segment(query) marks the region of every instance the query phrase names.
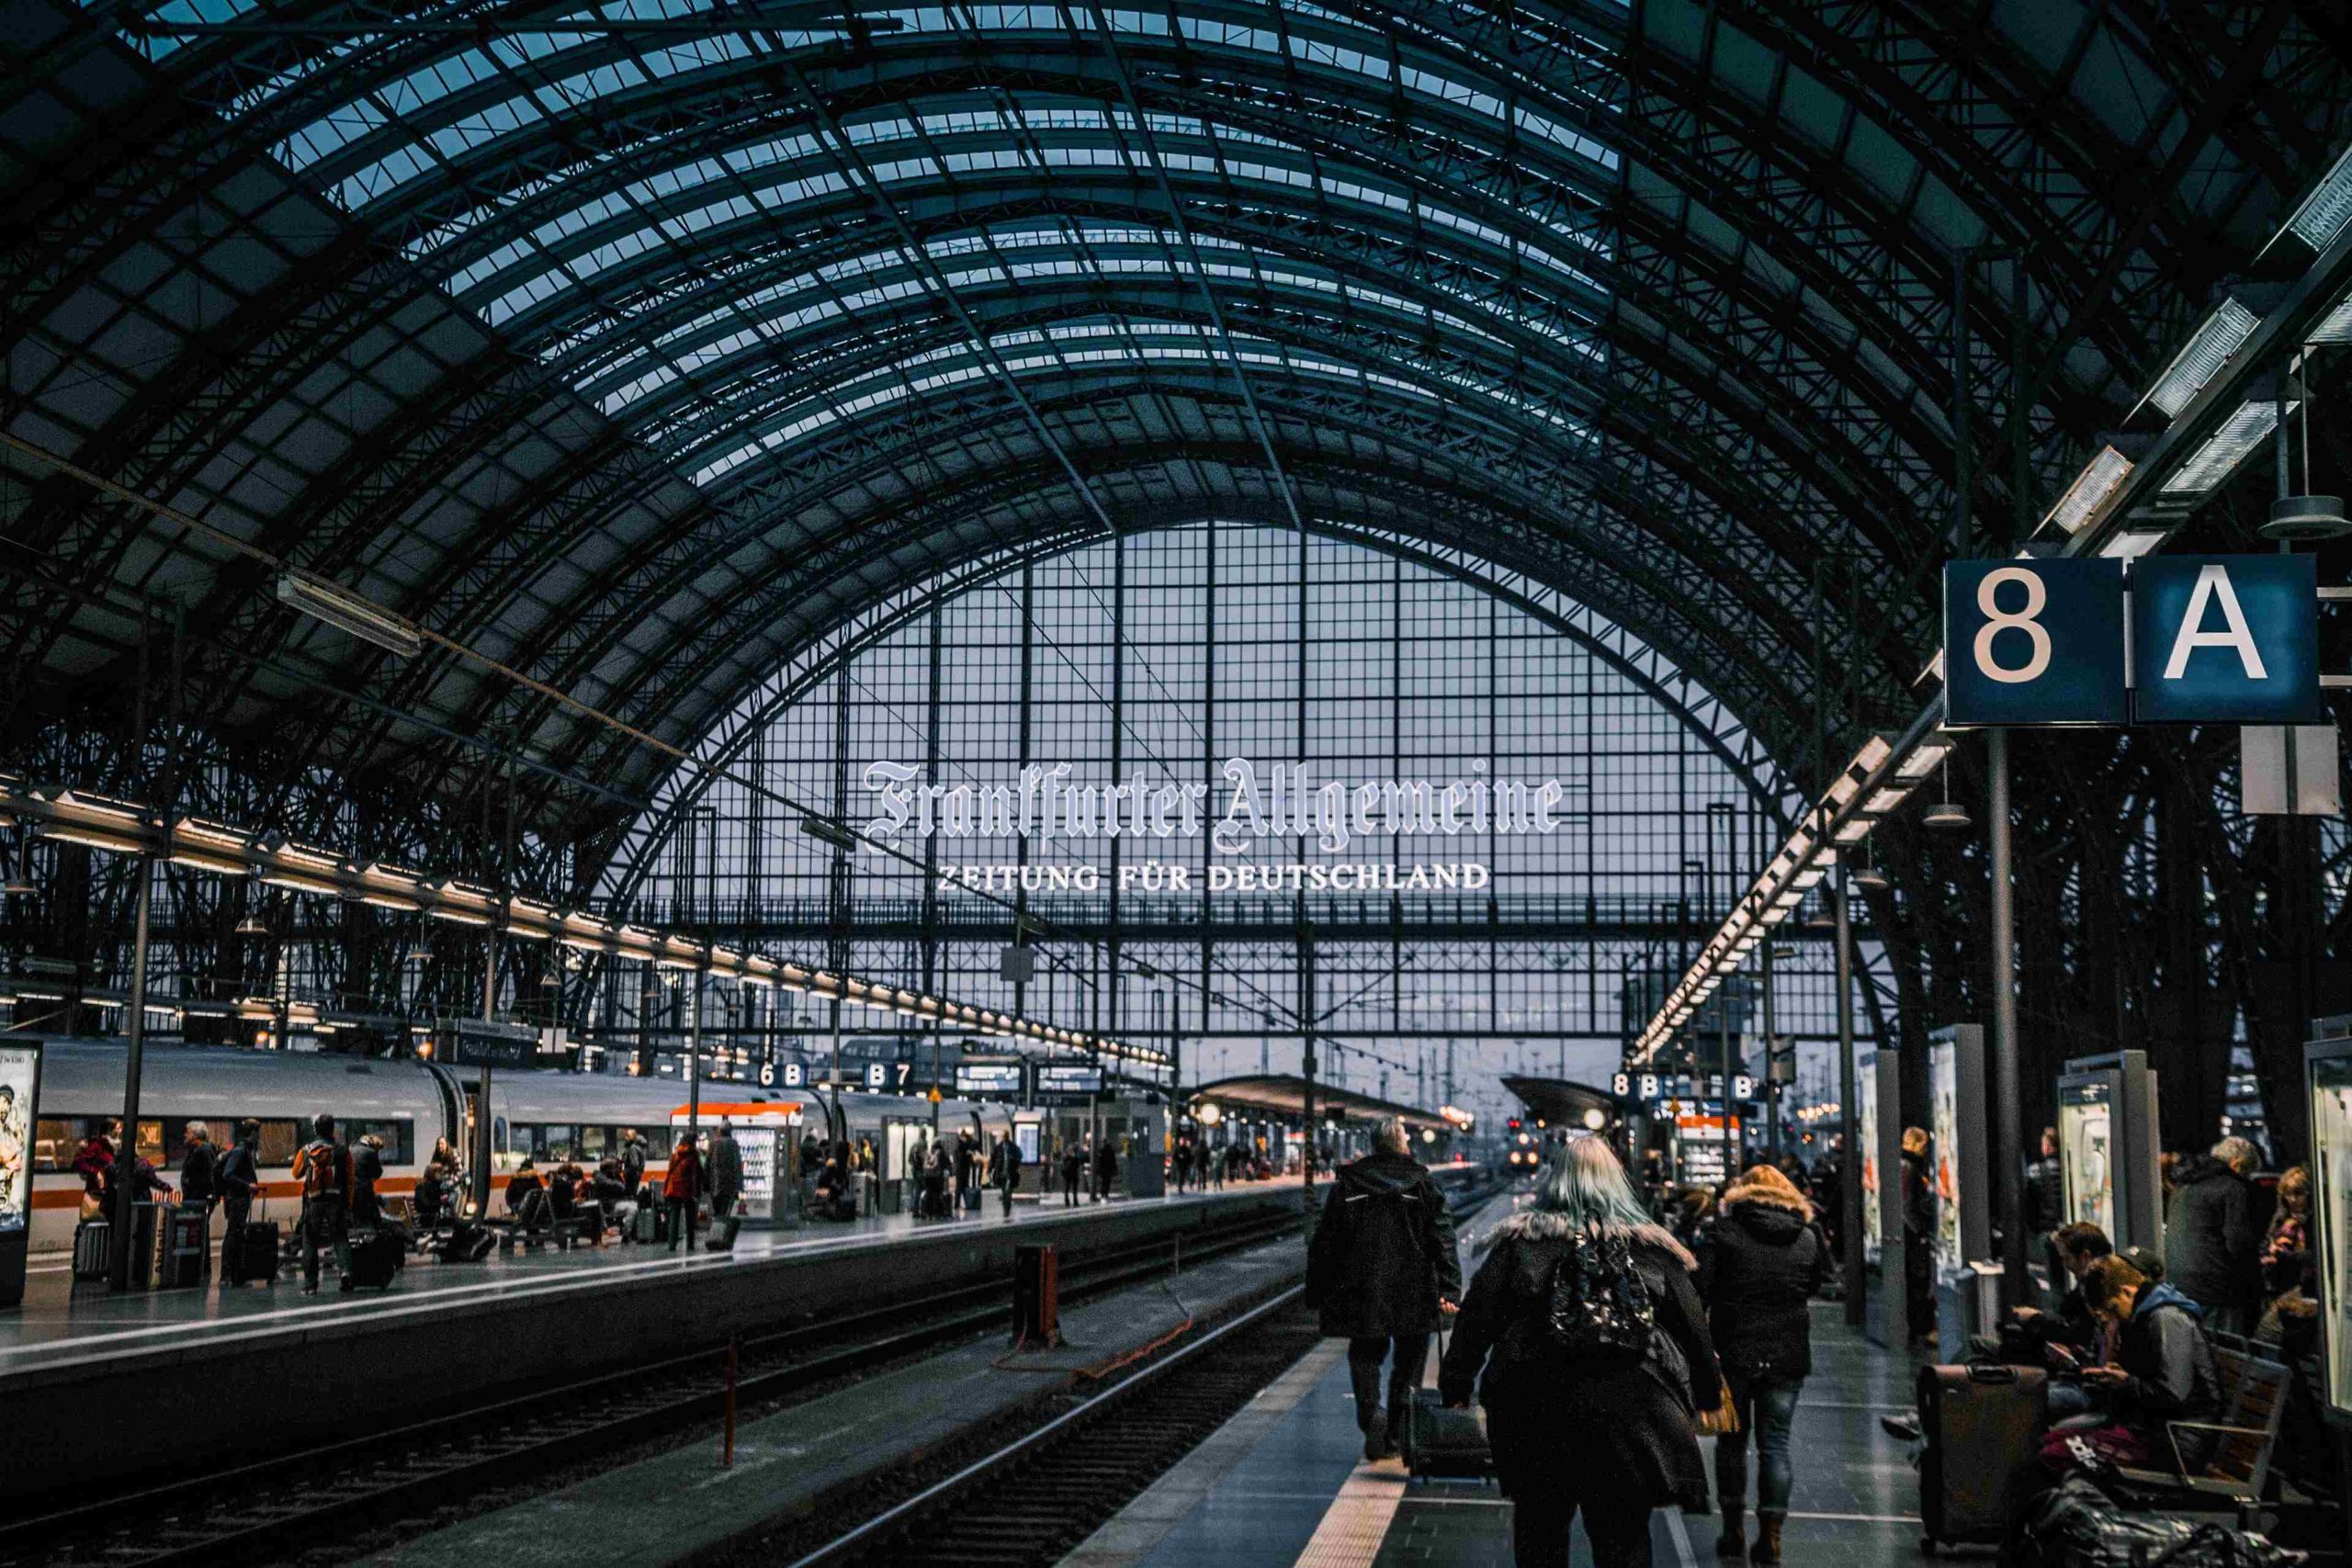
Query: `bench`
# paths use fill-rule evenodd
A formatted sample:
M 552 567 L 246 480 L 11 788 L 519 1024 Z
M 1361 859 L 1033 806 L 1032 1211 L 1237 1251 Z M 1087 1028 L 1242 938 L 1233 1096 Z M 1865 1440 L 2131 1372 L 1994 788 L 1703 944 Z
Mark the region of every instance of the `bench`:
M 2220 1421 L 2166 1423 L 2173 1464 L 2171 1471 L 2123 1469 L 2120 1473 L 2128 1483 L 2158 1495 L 2159 1506 L 2235 1508 L 2262 1499 L 2267 1488 L 2291 1373 L 2286 1365 L 2242 1350 L 2216 1346 L 2214 1353 L 2224 1398 Z M 2185 1432 L 2214 1432 L 2222 1438 L 2207 1465 L 2192 1475 L 2181 1461 L 2177 1439 Z

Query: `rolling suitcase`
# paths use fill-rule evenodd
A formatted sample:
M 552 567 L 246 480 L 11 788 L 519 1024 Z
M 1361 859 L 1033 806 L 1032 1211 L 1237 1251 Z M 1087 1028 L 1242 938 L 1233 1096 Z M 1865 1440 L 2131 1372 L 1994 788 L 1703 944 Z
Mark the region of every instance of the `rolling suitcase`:
M 165 1213 L 156 1280 L 160 1288 L 192 1288 L 201 1284 L 209 1257 L 209 1209 L 201 1203 L 178 1205 Z
M 2041 1368 L 1991 1365 L 1929 1365 L 1917 1372 L 1917 1392 L 1924 1448 L 1919 1484 L 1923 1534 L 1930 1543 L 1999 1543 L 2006 1540 L 2012 1521 L 2007 1516 L 2013 1472 L 2036 1452 L 2047 1414 L 2047 1372 Z
M 73 1271 L 75 1278 L 82 1280 L 99 1280 L 107 1277 L 110 1261 L 112 1224 L 104 1219 L 81 1222 L 75 1232 Z
M 1415 1479 L 1481 1480 L 1493 1473 L 1492 1455 L 1487 1437 L 1477 1412 L 1472 1409 L 1447 1409 L 1435 1389 L 1416 1390 L 1396 1441 L 1408 1473 Z
M 483 1261 L 496 1245 L 497 1237 L 488 1227 L 473 1222 L 458 1221 L 439 1246 L 438 1254 L 442 1260 L 449 1262 L 472 1263 Z
M 353 1284 L 357 1287 L 382 1290 L 390 1287 L 403 1262 L 403 1250 L 396 1235 L 388 1229 L 379 1228 L 353 1234 L 350 1243 Z
M 280 1228 L 277 1223 L 264 1220 L 249 1220 L 232 1226 L 224 1245 L 224 1274 L 229 1284 L 274 1283 L 278 1271 L 282 1250 Z

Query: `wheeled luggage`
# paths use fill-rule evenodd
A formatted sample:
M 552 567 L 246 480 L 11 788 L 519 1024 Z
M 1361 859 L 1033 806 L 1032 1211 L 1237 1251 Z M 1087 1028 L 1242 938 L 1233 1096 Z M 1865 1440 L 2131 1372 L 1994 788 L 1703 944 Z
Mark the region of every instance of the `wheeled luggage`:
M 110 1262 L 112 1228 L 111 1223 L 104 1220 L 87 1220 L 78 1224 L 75 1235 L 73 1269 L 75 1279 L 96 1280 L 107 1278 Z
M 1409 1474 L 1416 1479 L 1483 1479 L 1493 1472 L 1492 1452 L 1482 1423 L 1476 1410 L 1445 1408 L 1436 1389 L 1417 1390 L 1405 1414 L 1401 1430 L 1396 1434 L 1399 1451 Z
M 230 1284 L 243 1284 L 253 1282 L 273 1283 L 277 1278 L 283 1249 L 279 1224 L 272 1221 L 250 1220 L 232 1226 L 224 1242 L 224 1276 Z
M 467 1263 L 482 1262 L 497 1244 L 497 1236 L 487 1227 L 475 1222 L 458 1221 L 439 1246 L 438 1252 L 443 1261 Z
M 660 1213 L 656 1207 L 647 1204 L 639 1206 L 632 1218 L 630 1233 L 633 1241 L 638 1244 L 650 1244 L 660 1239 Z
M 396 1233 L 385 1228 L 354 1232 L 349 1242 L 352 1262 L 352 1282 L 356 1288 L 389 1289 L 404 1262 L 404 1250 Z
M 1916 1382 L 1924 1450 L 1919 1483 L 1923 1533 L 1930 1543 L 2001 1543 L 2010 1532 L 2007 1513 L 2015 1471 L 2037 1451 L 2047 1409 L 2047 1372 L 2039 1368 L 1988 1364 L 1922 1367 Z
M 209 1211 L 204 1204 L 181 1204 L 166 1212 L 158 1266 L 157 1284 L 161 1288 L 192 1288 L 201 1284 L 208 1258 Z

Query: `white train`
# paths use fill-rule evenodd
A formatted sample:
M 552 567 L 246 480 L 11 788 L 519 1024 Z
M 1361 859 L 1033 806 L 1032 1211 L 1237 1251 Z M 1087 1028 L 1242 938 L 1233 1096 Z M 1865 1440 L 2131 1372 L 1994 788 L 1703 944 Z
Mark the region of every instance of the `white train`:
M 181 1162 L 185 1124 L 201 1120 L 222 1145 L 246 1119 L 258 1122 L 266 1195 L 289 1221 L 300 1194 L 289 1166 L 316 1113 L 333 1113 L 345 1139 L 373 1131 L 383 1137 L 386 1195 L 408 1193 L 441 1138 L 462 1152 L 472 1148 L 478 1073 L 433 1062 L 216 1046 L 151 1045 L 144 1051 L 138 1144 L 169 1180 Z M 547 1071 L 498 1070 L 491 1086 L 492 1169 L 508 1172 L 527 1157 L 540 1164 L 568 1156 L 589 1165 L 619 1149 L 622 1129 L 635 1127 L 650 1141 L 650 1172 L 658 1180 L 671 1147 L 673 1116 L 684 1108 L 686 1088 L 677 1080 Z M 31 1246 L 35 1252 L 70 1250 L 84 1184 L 70 1168 L 82 1142 L 122 1115 L 126 1045 L 121 1040 L 47 1038 L 31 1146 L 35 1174 Z M 839 1097 L 849 1136 L 869 1135 L 889 1159 L 933 1123 L 932 1106 L 912 1097 L 851 1093 Z M 702 1105 L 802 1106 L 805 1124 L 824 1135 L 827 1094 L 711 1082 L 703 1086 Z M 938 1125 L 951 1135 L 980 1116 L 991 1131 L 1009 1124 L 1001 1108 L 949 1100 L 939 1107 Z

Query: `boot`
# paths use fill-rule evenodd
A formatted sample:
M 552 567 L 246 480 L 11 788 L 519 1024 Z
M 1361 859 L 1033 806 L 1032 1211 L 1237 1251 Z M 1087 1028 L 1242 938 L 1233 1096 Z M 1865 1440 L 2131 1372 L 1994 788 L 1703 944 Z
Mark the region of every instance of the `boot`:
M 1781 1563 L 1781 1548 L 1784 1514 L 1758 1512 L 1758 1538 L 1748 1555 L 1750 1563 L 1764 1568 Z
M 1741 1504 L 1725 1503 L 1722 1510 L 1723 1529 L 1715 1546 L 1716 1556 L 1727 1559 L 1737 1559 L 1747 1550 L 1744 1525 L 1745 1510 Z

